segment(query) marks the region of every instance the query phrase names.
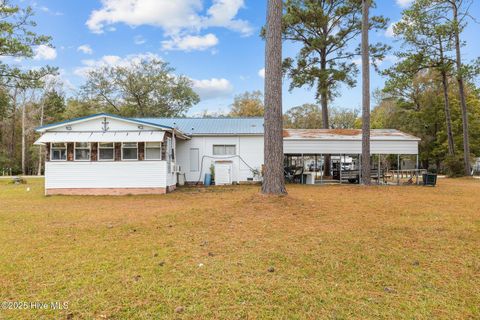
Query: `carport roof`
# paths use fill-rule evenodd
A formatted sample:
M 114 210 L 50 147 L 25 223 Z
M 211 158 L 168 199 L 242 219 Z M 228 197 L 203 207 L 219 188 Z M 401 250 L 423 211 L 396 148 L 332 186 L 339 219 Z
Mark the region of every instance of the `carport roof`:
M 353 141 L 362 140 L 362 130 L 358 129 L 284 129 L 283 135 L 285 140 L 346 140 Z M 378 141 L 420 141 L 421 139 L 409 134 L 393 129 L 373 129 L 371 132 L 371 140 Z

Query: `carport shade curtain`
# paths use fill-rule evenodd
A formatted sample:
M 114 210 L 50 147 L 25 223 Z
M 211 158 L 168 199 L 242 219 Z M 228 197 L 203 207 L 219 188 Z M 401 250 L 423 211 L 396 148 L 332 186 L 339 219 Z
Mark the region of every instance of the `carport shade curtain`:
M 67 142 L 159 142 L 163 141 L 165 133 L 164 131 L 123 131 L 121 132 L 45 132 L 35 143 L 35 145 L 41 145 L 46 143 Z

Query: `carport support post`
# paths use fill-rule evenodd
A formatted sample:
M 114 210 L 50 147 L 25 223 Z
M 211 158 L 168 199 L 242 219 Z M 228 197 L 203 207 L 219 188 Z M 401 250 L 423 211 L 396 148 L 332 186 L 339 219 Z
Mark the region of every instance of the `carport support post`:
M 419 156 L 420 155 L 416 154 L 416 183 L 418 186 L 419 182 Z
M 320 168 L 321 175 L 320 176 L 320 183 L 323 184 L 323 177 L 324 173 L 325 163 L 323 155 L 324 154 L 320 154 L 320 156 L 322 160 L 323 164 Z
M 305 183 L 304 182 L 304 176 L 305 166 L 304 159 L 304 155 L 302 152 L 302 166 L 301 175 L 302 173 L 301 178 L 301 184 Z
M 361 183 L 362 175 L 361 169 L 362 167 L 362 155 L 360 154 L 358 154 L 359 164 L 359 169 L 358 167 L 359 173 L 359 178 L 358 182 L 359 184 Z
M 342 184 L 342 154 L 340 154 L 340 163 L 339 174 L 340 184 Z
M 400 154 L 397 154 L 397 185 L 401 184 L 400 183 Z
M 381 161 L 380 157 L 380 154 L 377 155 L 378 159 L 377 175 L 377 183 L 379 186 L 380 182 L 380 175 L 381 177 L 380 168 Z

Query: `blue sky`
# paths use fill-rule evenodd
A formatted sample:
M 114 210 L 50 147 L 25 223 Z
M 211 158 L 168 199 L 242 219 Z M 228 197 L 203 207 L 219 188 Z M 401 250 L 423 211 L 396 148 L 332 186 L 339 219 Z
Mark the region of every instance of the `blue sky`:
M 40 47 L 34 60 L 20 63 L 36 66 L 48 64 L 60 68 L 62 78 L 71 95 L 84 81 L 85 72 L 100 65 L 126 64 L 133 59 L 144 57 L 157 57 L 167 61 L 177 69 L 176 73 L 185 75 L 193 80 L 195 89 L 203 100 L 189 111 L 189 115 L 194 115 L 206 110 L 213 112 L 227 111 L 235 95 L 248 90 L 263 90 L 261 71 L 264 65 L 264 43 L 257 34 L 265 22 L 266 0 L 75 0 L 17 0 L 21 6 L 31 5 L 34 9 L 38 32 L 52 36 L 54 49 Z M 292 92 L 288 91 L 288 79 L 284 79 L 284 110 L 306 103 L 315 102 L 314 95 L 308 88 L 296 89 Z M 400 19 L 401 12 L 412 0 L 381 0 L 371 14 L 382 14 L 394 22 Z M 479 25 L 472 22 L 462 37 L 468 44 L 463 50 L 465 61 L 480 56 Z M 334 106 L 349 109 L 361 109 L 361 87 L 355 88 L 341 88 L 339 97 L 333 102 Z M 371 41 L 382 41 L 395 46 L 399 46 L 388 33 L 371 34 Z M 286 43 L 284 47 L 284 56 L 294 56 L 299 46 Z M 372 90 L 382 87 L 383 79 L 372 71 Z M 470 12 L 480 19 L 480 1 L 475 0 Z M 386 68 L 394 61 L 391 55 L 381 66 Z

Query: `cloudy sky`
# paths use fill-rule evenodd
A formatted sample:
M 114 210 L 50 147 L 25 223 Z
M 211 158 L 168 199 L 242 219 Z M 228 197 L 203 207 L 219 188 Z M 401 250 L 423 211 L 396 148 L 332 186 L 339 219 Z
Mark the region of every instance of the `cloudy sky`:
M 257 36 L 265 22 L 266 0 L 68 0 L 15 0 L 23 7 L 30 4 L 36 13 L 37 31 L 53 37 L 54 48 L 44 47 L 37 48 L 35 58 L 31 61 L 21 61 L 23 65 L 38 66 L 48 64 L 60 67 L 62 77 L 72 95 L 84 79 L 85 73 L 96 66 L 126 64 L 130 61 L 144 57 L 156 57 L 169 62 L 176 70 L 192 79 L 196 92 L 203 98 L 200 104 L 191 109 L 190 116 L 206 110 L 217 112 L 228 110 L 234 95 L 249 90 L 263 90 L 264 42 Z M 372 14 L 382 14 L 394 22 L 399 20 L 402 8 L 407 7 L 412 0 L 377 0 L 378 5 Z M 314 101 L 314 93 L 306 88 L 288 92 L 288 79 L 285 79 L 284 109 Z M 352 89 L 341 88 L 341 95 L 333 101 L 335 106 L 350 109 L 359 109 L 361 105 L 360 87 Z M 480 42 L 477 37 L 480 25 L 472 23 L 465 33 L 464 40 L 468 41 L 468 45 L 464 50 L 464 59 L 472 59 L 480 55 Z M 390 30 L 371 35 L 372 41 L 383 41 L 397 47 Z M 299 47 L 293 44 L 285 44 L 284 56 L 294 56 Z M 372 71 L 372 90 L 382 86 L 383 79 Z M 470 11 L 480 19 L 480 1 L 475 1 Z M 394 56 L 389 56 L 381 67 L 388 67 L 394 60 Z

